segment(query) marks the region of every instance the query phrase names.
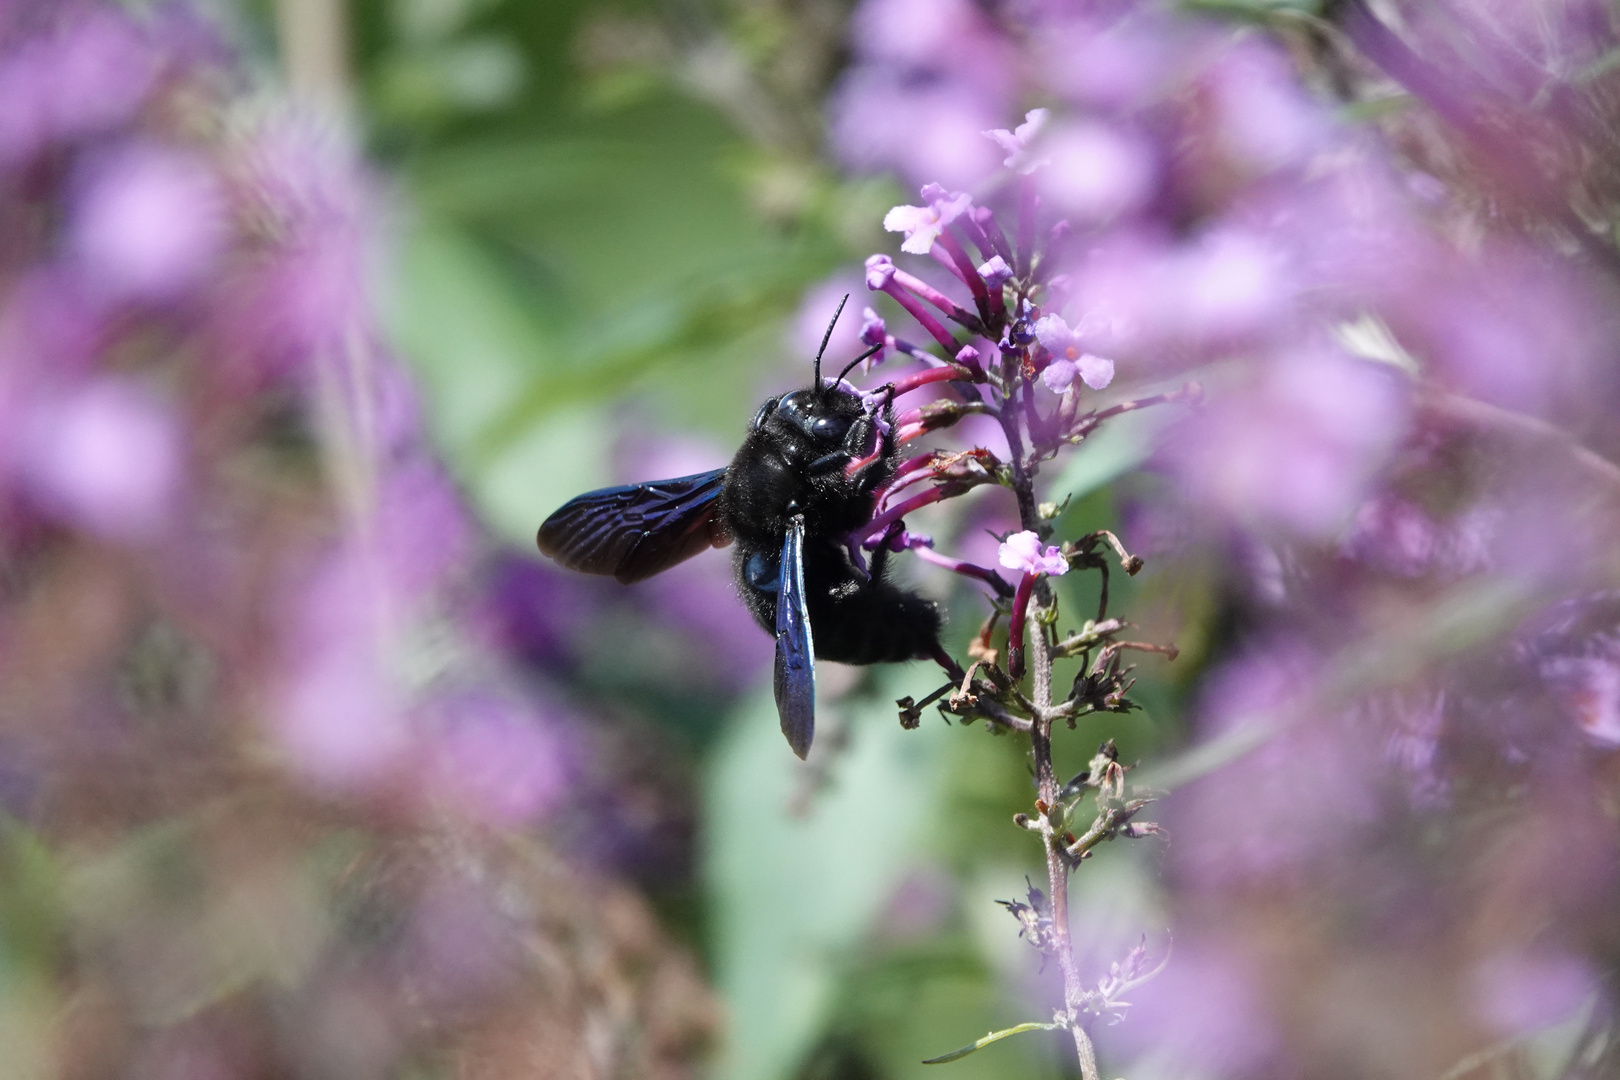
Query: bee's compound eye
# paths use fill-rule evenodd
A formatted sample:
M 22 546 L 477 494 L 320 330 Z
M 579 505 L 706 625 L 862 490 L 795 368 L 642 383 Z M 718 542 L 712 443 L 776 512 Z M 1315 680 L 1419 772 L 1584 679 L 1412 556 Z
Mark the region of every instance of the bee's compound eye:
M 847 422 L 841 422 L 841 418 L 827 417 L 821 417 L 812 422 L 810 426 L 810 434 L 816 439 L 827 442 L 841 441 Z
M 777 405 L 779 399 L 773 398 L 763 403 L 750 424 L 750 431 L 757 431 L 763 424 L 766 418 Z
M 750 555 L 743 565 L 743 577 L 748 585 L 761 591 L 770 592 L 778 592 L 780 585 L 780 576 L 779 559 L 772 557 L 764 552 L 756 551 Z

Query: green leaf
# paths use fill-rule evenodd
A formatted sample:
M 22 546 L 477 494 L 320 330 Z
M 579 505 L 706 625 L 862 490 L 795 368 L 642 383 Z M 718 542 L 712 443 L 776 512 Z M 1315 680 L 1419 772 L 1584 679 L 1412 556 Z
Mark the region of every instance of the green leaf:
M 992 1032 L 970 1044 L 952 1052 L 934 1058 L 923 1060 L 923 1064 L 928 1065 L 948 1063 L 965 1057 L 988 1045 L 1014 1035 L 1032 1031 L 1060 1030 L 1064 1025 L 1055 1023 L 1027 1022 L 1003 1030 Z
M 823 703 L 819 709 L 817 744 L 808 767 L 795 760 L 780 734 L 777 714 L 768 691 L 756 695 L 732 719 L 706 781 L 705 871 L 717 936 L 713 944 L 715 978 L 731 1017 L 727 1054 L 716 1075 L 729 1080 L 780 1080 L 793 1075 L 839 1005 L 840 977 L 868 937 L 899 881 L 916 866 L 941 809 L 950 743 L 944 730 L 905 731 L 897 724 L 892 700 L 933 677 L 918 669 L 892 668 L 871 676 L 872 694 Z M 808 815 L 792 817 L 786 808 L 832 740 L 832 720 L 842 712 L 851 742 L 832 763 L 827 785 L 814 796 Z

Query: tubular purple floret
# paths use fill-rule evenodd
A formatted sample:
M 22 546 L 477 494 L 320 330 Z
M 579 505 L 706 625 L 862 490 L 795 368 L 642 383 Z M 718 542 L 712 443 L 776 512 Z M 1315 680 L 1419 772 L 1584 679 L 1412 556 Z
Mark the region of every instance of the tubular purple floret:
M 852 564 L 863 577 L 870 578 L 869 567 L 861 543 L 861 537 L 855 532 L 844 538 L 844 544 Z
M 863 363 L 863 371 L 869 371 L 871 367 L 881 363 L 885 357 L 887 352 L 895 348 L 895 341 L 887 332 L 885 321 L 870 307 L 863 310 L 863 321 L 860 332 L 860 341 L 868 347 L 883 346 Z
M 940 358 L 932 353 L 898 337 L 891 337 L 889 341 L 892 349 L 922 363 L 928 368 L 946 366 L 949 362 Z
M 894 283 L 933 305 L 955 321 L 967 328 L 976 331 L 982 329 L 982 323 L 977 315 L 964 309 L 953 300 L 926 282 L 903 270 L 895 268 L 892 278 Z M 979 280 L 979 288 L 983 288 L 983 282 Z
M 1002 577 L 992 569 L 942 554 L 934 550 L 932 539 L 926 536 L 902 532 L 901 537 L 904 547 L 909 548 L 921 559 L 942 567 L 953 572 L 979 580 L 988 584 L 999 594 L 1004 594 L 1013 590 Z
M 980 351 L 971 345 L 966 345 L 955 355 L 955 363 L 971 372 L 976 379 L 983 379 L 985 375 Z
M 1008 670 L 1014 679 L 1021 678 L 1024 672 L 1024 632 L 1028 607 L 1037 575 L 1026 570 L 1020 578 L 1014 598 L 1011 618 L 1009 623 Z
M 855 535 L 861 538 L 866 547 L 875 548 L 880 541 L 872 539 L 876 537 L 881 538 L 891 525 L 903 519 L 906 514 L 941 500 L 947 496 L 951 485 L 938 485 L 901 502 L 879 514 L 866 526 L 856 531 Z
M 923 416 L 923 409 L 919 406 L 907 410 L 898 414 L 894 420 L 895 430 L 922 422 Z
M 898 397 L 924 386 L 940 382 L 973 378 L 973 372 L 969 369 L 959 368 L 953 365 L 947 365 L 914 372 L 897 380 L 891 384 L 891 397 Z
M 874 505 L 881 508 L 894 493 L 913 484 L 929 478 L 933 475 L 933 467 L 941 456 L 939 451 L 929 451 L 908 459 L 897 467 L 890 480 L 874 493 Z
M 853 478 L 863 469 L 881 459 L 883 452 L 880 447 L 864 457 L 852 459 L 845 467 L 844 474 L 847 478 Z
M 979 274 L 975 265 L 954 235 L 948 232 L 942 232 L 930 253 L 939 261 L 954 273 L 970 290 L 981 307 L 988 298 L 988 287 Z
M 1040 268 L 1044 277 L 1049 273 L 1049 269 L 1061 254 L 1072 234 L 1072 227 L 1067 219 L 1060 219 L 1050 228 L 1045 245 L 1041 252 Z
M 1036 212 L 1039 199 L 1031 177 L 1025 176 L 1020 178 L 1018 215 L 1017 260 L 1014 264 L 1020 276 L 1027 278 L 1032 267 Z
M 991 250 L 985 252 L 986 260 L 993 255 L 1000 255 L 1009 266 L 1016 265 L 1016 259 L 1012 248 L 990 209 L 986 207 L 977 207 L 971 212 L 974 223 L 980 228 L 991 246 Z
M 949 252 L 937 241 L 929 249 L 929 255 L 956 278 L 965 285 L 969 285 L 969 280 L 962 270 L 951 257 Z
M 910 313 L 950 354 L 954 354 L 959 347 L 953 336 L 916 298 L 895 282 L 896 270 L 891 260 L 886 255 L 875 255 L 867 260 L 866 280 L 869 290 L 885 292 Z
M 953 223 L 961 229 L 964 236 L 981 254 L 981 259 L 987 260 L 997 254 L 992 240 L 981 223 L 980 218 L 981 214 L 993 220 L 992 212 L 986 207 L 974 206 L 966 213 L 958 217 Z

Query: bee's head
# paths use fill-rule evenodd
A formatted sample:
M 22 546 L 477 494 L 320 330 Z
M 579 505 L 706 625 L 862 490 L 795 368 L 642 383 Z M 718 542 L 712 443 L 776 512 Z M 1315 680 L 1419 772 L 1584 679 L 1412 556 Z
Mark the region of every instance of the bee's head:
M 756 422 L 756 428 L 772 413 L 808 438 L 813 444 L 824 447 L 834 447 L 841 444 L 851 424 L 861 411 L 860 397 L 841 386 L 835 384 L 807 388 L 789 393 L 772 402 L 768 402 Z

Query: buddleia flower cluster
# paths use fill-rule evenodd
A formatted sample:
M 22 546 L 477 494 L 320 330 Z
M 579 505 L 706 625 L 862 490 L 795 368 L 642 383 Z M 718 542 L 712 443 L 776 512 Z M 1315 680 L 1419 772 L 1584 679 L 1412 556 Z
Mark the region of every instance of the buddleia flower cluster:
M 1133 652 L 1176 656 L 1175 646 L 1131 640 L 1125 622 L 1109 614 L 1108 579 L 1113 565 L 1134 576 L 1144 563 L 1106 529 L 1066 539 L 1053 535 L 1060 506 L 1041 501 L 1036 480 L 1044 463 L 1081 444 L 1109 419 L 1145 408 L 1197 401 L 1197 383 L 1137 398 L 1101 399 L 1115 379 L 1115 361 L 1105 356 L 1107 335 L 1090 315 L 1070 309 L 1068 277 L 1057 273 L 1074 229 L 1039 192 L 1040 135 L 1050 113 L 1037 108 L 1018 127 L 981 133 L 1005 154 L 999 185 L 984 199 L 929 183 L 920 189 L 921 204 L 896 206 L 883 219 L 887 230 L 902 234 L 901 254 L 930 259 L 941 286 L 877 253 L 865 261 L 866 286 L 894 301 L 926 335 L 922 344 L 893 332 L 872 307 L 866 308 L 860 336 L 876 363 L 905 364 L 908 369 L 865 394 L 869 409 L 894 408 L 891 434 L 896 444 L 908 444 L 977 416 L 994 421 L 1000 444 L 928 451 L 903 459 L 877 495 L 873 519 L 848 540 L 853 555 L 877 549 L 904 551 L 986 586 L 992 610 L 971 644 L 966 664 L 942 657 L 951 680 L 920 700 L 901 699 L 901 724 L 916 728 L 929 705 L 945 716 L 1030 738 L 1037 798 L 1015 822 L 1039 837 L 1051 876 L 1051 909 L 1028 921 L 1044 904 L 1011 906 L 1031 944 L 1058 961 L 1065 975 L 1066 1001 L 1052 1024 L 1072 1032 L 1083 1059 L 1091 1053 L 1080 1019 L 1092 1006 L 1080 985 L 1067 925 L 1067 876 L 1105 839 L 1152 834 L 1158 827 L 1133 820 L 1153 799 L 1124 791 L 1125 766 L 1107 743 L 1089 771 L 1062 784 L 1053 769 L 1052 726 L 1093 713 L 1130 713 Z M 1015 504 L 1020 527 L 1000 539 L 995 568 L 936 552 L 932 538 L 907 528 L 907 519 L 923 508 L 989 486 L 1000 486 Z M 1072 570 L 1095 570 L 1103 578 L 1096 611 L 1067 624 L 1049 581 Z M 1053 688 L 1053 661 L 1078 658 L 1078 670 L 1067 690 Z M 898 400 L 928 388 L 939 397 L 918 406 Z M 1095 821 L 1081 825 L 1081 802 L 1094 803 Z M 993 204 L 1006 204 L 1005 228 Z
M 1040 686 L 1036 654 L 1084 641 L 1098 659 L 1122 642 L 1108 618 L 1053 632 L 1042 583 L 1065 566 L 1130 550 L 1151 561 L 1157 617 L 1182 643 L 1189 747 L 1154 769 L 1167 794 L 1154 813 L 1173 832 L 1159 889 L 1178 944 L 1163 974 L 1133 993 L 1129 1022 L 1102 1031 L 1110 1058 L 1203 1076 L 1460 1075 L 1489 1068 L 1575 1080 L 1617 1069 L 1615 756 L 1620 744 L 1620 627 L 1613 539 L 1620 499 L 1614 356 L 1620 337 L 1615 14 L 1607 3 L 1434 2 L 1198 5 L 945 2 L 925 10 L 896 0 L 866 0 L 854 17 L 853 65 L 831 100 L 832 144 L 848 166 L 935 184 L 889 219 L 928 268 L 903 276 L 877 258 L 869 280 L 909 310 L 941 353 L 982 396 L 917 409 L 906 424 L 982 409 L 1020 418 L 1006 443 L 946 462 L 938 484 L 1011 482 L 1026 535 L 1007 536 L 1003 606 L 1023 642 L 984 639 L 973 679 L 942 700 L 1022 716 L 1010 691 L 1020 644 Z M 1019 494 L 1017 472 L 1087 433 L 1125 383 L 1185 394 L 1194 380 L 1204 389 L 1198 408 L 1173 407 L 1139 446 L 1143 474 L 1122 489 L 1121 539 L 1047 536 L 1037 493 Z M 1050 707 L 1110 709 L 1126 686 L 1105 680 Z M 1068 928 L 1053 877 L 1042 943 Z M 1067 977 L 1063 1027 L 1084 1009 L 1086 984 Z M 1061 828 L 1040 808 L 1024 820 L 1045 835 Z

